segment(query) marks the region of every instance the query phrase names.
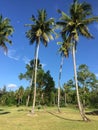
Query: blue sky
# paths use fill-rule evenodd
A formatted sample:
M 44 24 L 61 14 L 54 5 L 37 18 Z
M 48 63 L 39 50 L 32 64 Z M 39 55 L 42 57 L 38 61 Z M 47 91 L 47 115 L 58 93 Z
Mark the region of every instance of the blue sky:
M 56 10 L 59 9 L 63 10 L 64 12 L 68 13 L 68 9 L 70 5 L 72 2 L 72 0 L 23 0 L 17 1 L 19 0 L 0 0 L 0 12 L 3 16 L 4 17 L 8 17 L 11 21 L 11 25 L 14 27 L 15 31 L 13 34 L 13 37 L 9 38 L 12 40 L 13 44 L 12 46 L 7 45 L 9 50 L 7 55 L 4 55 L 4 51 L 0 48 L 0 88 L 1 88 L 5 85 L 10 88 L 16 89 L 18 87 L 22 85 L 25 87 L 29 86 L 29 82 L 25 80 L 19 80 L 18 76 L 20 73 L 24 73 L 26 71 L 25 67 L 28 62 L 32 59 L 34 58 L 34 50 L 35 46 L 33 45 L 34 46 L 29 45 L 29 40 L 26 38 L 25 33 L 28 28 L 23 25 L 31 23 L 30 19 L 32 15 L 32 14 L 37 15 L 37 10 L 40 9 L 46 9 L 48 16 L 48 18 L 55 17 L 55 20 L 58 20 L 59 16 L 59 15 Z M 79 43 L 77 47 L 77 51 L 76 55 L 77 61 L 77 67 L 81 64 L 86 64 L 88 65 L 90 70 L 98 76 L 98 23 L 94 23 L 93 25 L 88 28 L 90 28 L 90 32 L 94 35 L 95 39 L 91 40 L 82 37 L 79 39 Z M 47 48 L 45 48 L 42 44 L 40 47 L 39 56 L 40 62 L 44 65 L 44 69 L 45 71 L 50 70 L 50 72 L 55 82 L 56 87 L 57 87 L 58 79 L 58 75 L 60 63 L 61 59 L 58 53 L 57 54 L 58 47 L 56 43 L 58 41 L 61 39 L 57 39 L 53 41 L 50 41 Z M 74 73 L 73 71 L 73 67 L 72 56 L 70 55 L 69 59 L 65 59 L 63 69 L 61 82 L 62 84 L 73 77 Z M 94 15 L 98 15 L 98 8 L 97 10 L 98 5 L 98 1 L 86 0 L 88 2 L 92 5 Z M 81 3 L 84 0 L 80 0 Z

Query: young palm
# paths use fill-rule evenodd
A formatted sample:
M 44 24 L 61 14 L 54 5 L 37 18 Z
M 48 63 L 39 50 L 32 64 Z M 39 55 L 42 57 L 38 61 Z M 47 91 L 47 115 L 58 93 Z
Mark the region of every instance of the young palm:
M 60 69 L 59 72 L 58 85 L 58 112 L 60 112 L 60 85 L 61 87 L 60 83 L 62 70 L 64 60 L 65 56 L 67 58 L 69 55 L 69 50 L 70 48 L 68 42 L 67 44 L 67 40 L 66 37 L 63 37 L 63 42 L 59 42 L 57 43 L 61 45 L 61 47 L 59 49 L 60 54 L 62 58 L 61 59 Z
M 2 15 L 0 15 L 0 45 L 5 51 L 6 53 L 8 49 L 7 48 L 6 43 L 12 44 L 10 43 L 12 43 L 11 40 L 8 39 L 9 36 L 12 35 L 13 31 L 14 31 L 12 26 L 10 24 L 10 20 L 7 18 L 3 19 Z
M 57 22 L 58 25 L 62 26 L 62 32 L 63 36 L 64 34 L 68 36 L 68 44 L 69 42 L 72 46 L 72 51 L 74 67 L 74 71 L 76 87 L 76 91 L 77 97 L 78 105 L 80 112 L 81 115 L 84 121 L 85 119 L 85 121 L 89 120 L 85 115 L 84 110 L 83 112 L 82 104 L 81 104 L 79 95 L 78 86 L 77 75 L 76 68 L 75 51 L 79 37 L 79 35 L 85 36 L 87 38 L 93 38 L 93 37 L 89 31 L 87 26 L 92 23 L 96 21 L 98 21 L 98 17 L 94 17 L 92 14 L 92 10 L 91 5 L 85 2 L 81 3 L 78 2 L 78 0 L 74 0 L 74 1 L 70 8 L 70 16 L 69 16 L 65 13 L 59 10 L 58 11 L 61 15 L 60 22 Z
M 33 14 L 31 19 L 33 23 L 32 25 L 27 25 L 31 27 L 32 28 L 28 31 L 26 33 L 27 38 L 29 38 L 31 44 L 34 44 L 32 43 L 36 42 L 35 53 L 35 65 L 34 80 L 34 95 L 33 102 L 32 113 L 34 113 L 34 110 L 36 98 L 36 87 L 37 71 L 37 63 L 39 48 L 40 42 L 42 42 L 46 47 L 47 45 L 47 44 L 49 41 L 49 39 L 53 40 L 53 36 L 50 34 L 54 32 L 53 30 L 54 20 L 53 18 L 47 19 L 47 15 L 46 10 L 42 9 L 43 10 L 38 10 L 38 18 L 35 18 L 35 17 Z M 33 79 L 32 80 L 33 82 Z

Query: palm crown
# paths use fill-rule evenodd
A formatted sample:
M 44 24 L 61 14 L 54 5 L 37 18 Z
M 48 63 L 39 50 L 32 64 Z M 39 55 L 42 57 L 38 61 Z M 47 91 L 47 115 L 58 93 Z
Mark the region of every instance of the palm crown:
M 96 21 L 98 21 L 98 17 L 93 17 L 92 12 L 92 10 L 91 5 L 85 2 L 81 3 L 78 3 L 78 0 L 74 0 L 74 1 L 70 8 L 70 16 L 69 16 L 65 13 L 63 11 L 59 10 L 58 11 L 61 15 L 61 16 L 60 20 L 62 21 L 57 22 L 57 25 L 61 26 L 63 28 L 61 33 L 62 35 L 66 34 L 68 37 L 69 42 L 72 42 L 70 41 L 75 40 L 77 43 L 79 35 L 82 35 L 88 38 L 93 38 L 93 37 L 89 31 L 87 25 L 92 23 Z
M 61 45 L 59 49 L 59 51 L 62 57 L 63 56 L 67 58 L 69 55 L 70 48 L 70 44 L 68 44 L 66 35 L 65 37 L 61 38 L 64 40 L 61 42 L 56 43 L 60 45 Z
M 12 26 L 10 24 L 10 20 L 7 18 L 3 19 L 2 15 L 0 15 L 0 46 L 3 47 L 6 52 L 7 50 L 6 42 L 10 43 L 11 44 L 12 43 L 11 40 L 8 39 L 8 36 L 11 35 L 12 35 L 13 31 L 14 31 Z
M 54 23 L 54 19 L 52 18 L 51 17 L 48 21 L 47 19 L 47 15 L 46 10 L 42 9 L 43 10 L 38 10 L 38 18 L 35 18 L 35 17 L 33 14 L 31 20 L 32 20 L 34 24 L 32 25 L 27 25 L 32 27 L 31 28 L 27 33 L 26 31 L 26 35 L 30 40 L 31 44 L 35 42 L 35 40 L 37 44 L 39 41 L 39 40 L 43 43 L 44 43 L 45 46 L 47 46 L 47 44 L 49 41 L 50 38 L 52 41 L 53 37 L 53 36 L 50 34 L 54 32 L 52 26 L 53 28 Z

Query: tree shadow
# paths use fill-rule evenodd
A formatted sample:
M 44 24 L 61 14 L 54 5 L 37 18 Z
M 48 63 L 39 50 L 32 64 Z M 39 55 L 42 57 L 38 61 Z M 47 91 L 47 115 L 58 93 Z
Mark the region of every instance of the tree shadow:
M 98 116 L 98 110 L 94 110 L 96 111 L 86 112 L 87 115 L 93 115 Z
M 9 113 L 11 112 L 1 112 L 0 115 L 10 114 Z
M 5 109 L 0 109 L 0 111 L 3 111 Z
M 29 109 L 19 109 L 17 110 L 18 112 L 25 111 L 31 112 L 31 110 Z
M 81 122 L 79 121 L 83 122 L 83 120 L 77 120 L 65 118 L 58 115 L 54 113 L 48 111 L 46 112 L 60 119 L 71 121 L 78 121 Z

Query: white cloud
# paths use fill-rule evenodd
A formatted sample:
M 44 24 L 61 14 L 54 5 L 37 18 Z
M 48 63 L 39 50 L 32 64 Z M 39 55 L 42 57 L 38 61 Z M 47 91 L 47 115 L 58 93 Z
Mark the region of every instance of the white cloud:
M 17 85 L 15 84 L 11 84 L 13 83 L 9 84 L 6 86 L 9 88 L 17 88 Z
M 97 76 L 95 77 L 98 77 L 98 73 L 94 74 Z
M 8 52 L 7 56 L 12 59 L 17 60 L 19 60 L 19 56 L 16 56 L 16 50 L 8 50 Z
M 41 64 L 43 69 L 45 66 L 47 65 L 43 63 L 41 63 Z
M 24 55 L 23 60 L 25 63 L 25 64 L 29 64 L 30 60 L 30 59 L 25 56 Z

